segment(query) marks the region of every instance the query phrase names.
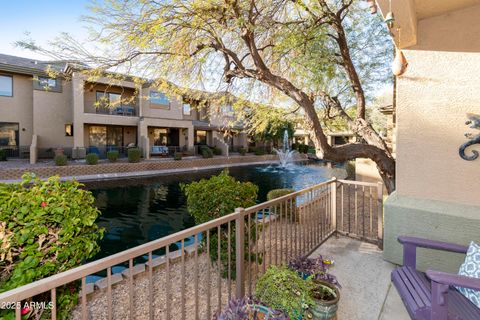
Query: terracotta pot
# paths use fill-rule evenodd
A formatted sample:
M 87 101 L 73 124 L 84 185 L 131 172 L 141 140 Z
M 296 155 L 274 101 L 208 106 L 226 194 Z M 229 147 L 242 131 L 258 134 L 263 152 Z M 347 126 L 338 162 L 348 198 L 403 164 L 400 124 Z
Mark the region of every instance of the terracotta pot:
M 395 51 L 395 56 L 394 60 L 392 64 L 392 71 L 395 76 L 400 76 L 405 73 L 406 70 L 408 66 L 408 63 L 401 49 L 396 48 Z

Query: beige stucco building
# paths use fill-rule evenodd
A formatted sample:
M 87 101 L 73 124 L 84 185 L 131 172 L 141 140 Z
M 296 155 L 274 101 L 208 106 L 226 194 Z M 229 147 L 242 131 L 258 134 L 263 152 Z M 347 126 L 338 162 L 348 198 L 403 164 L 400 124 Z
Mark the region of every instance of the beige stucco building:
M 238 122 L 229 106 L 218 106 L 209 103 L 197 104 L 195 100 L 190 99 L 188 103 L 177 98 L 172 98 L 152 87 L 149 82 L 140 83 L 126 80 L 113 81 L 109 78 L 98 78 L 93 82 L 87 81 L 86 76 L 72 65 L 64 62 L 45 62 L 0 54 L 0 148 L 6 149 L 10 157 L 30 157 L 32 163 L 39 157 L 52 157 L 55 149 L 63 149 L 65 153 L 73 158 L 83 158 L 86 153 L 93 152 L 103 156 L 110 150 L 118 150 L 123 153 L 126 147 L 133 146 L 141 147 L 146 158 L 156 155 L 172 154 L 177 151 L 194 154 L 196 145 L 206 145 L 220 147 L 224 155 L 234 149 L 247 146 L 247 138 Z M 58 71 L 60 75 L 68 75 L 68 81 L 61 76 L 55 79 L 50 78 L 46 71 L 47 67 Z M 219 109 L 211 113 L 212 108 Z
M 391 32 L 397 46 L 402 49 L 408 63 L 407 71 L 397 78 L 396 123 L 396 149 L 397 167 L 396 192 L 388 197 L 385 203 L 385 259 L 401 264 L 401 247 L 396 240 L 397 236 L 403 234 L 459 243 L 467 245 L 471 241 L 480 241 L 480 158 L 472 161 L 461 159 L 458 148 L 467 141 L 465 133 L 480 134 L 479 128 L 471 128 L 465 124 L 468 113 L 480 114 L 480 0 L 416 0 L 390 1 L 382 0 L 378 2 L 384 17 L 390 9 L 396 18 Z M 455 254 L 448 256 L 429 251 L 421 255 L 419 265 L 421 269 L 434 266 L 441 270 L 455 271 L 463 257 Z M 467 148 L 468 155 L 480 145 Z

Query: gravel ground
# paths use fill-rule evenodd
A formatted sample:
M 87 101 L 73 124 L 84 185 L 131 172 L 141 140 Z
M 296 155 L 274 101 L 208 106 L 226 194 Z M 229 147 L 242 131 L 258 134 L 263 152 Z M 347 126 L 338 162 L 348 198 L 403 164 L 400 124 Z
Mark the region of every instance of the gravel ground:
M 286 264 L 293 257 L 307 254 L 321 243 L 332 229 L 333 224 L 326 208 L 328 203 L 327 199 L 323 198 L 311 203 L 309 209 L 300 207 L 295 214 L 297 223 L 294 218 L 276 215 L 268 224 L 259 223 L 257 232 L 258 240 L 250 246 L 250 251 L 258 254 L 258 261 L 254 254 L 250 261 L 246 263 L 245 286 L 247 295 L 254 293 L 256 278 L 271 264 Z M 185 319 L 195 319 L 195 297 L 198 297 L 198 307 L 199 319 L 211 320 L 213 313 L 228 302 L 229 291 L 233 297 L 235 293 L 235 282 L 231 280 L 231 290 L 229 290 L 228 280 L 220 277 L 220 273 L 216 267 L 210 263 L 207 254 L 198 254 L 198 294 L 195 294 L 195 256 L 185 256 L 185 290 Z M 182 298 L 181 294 L 182 282 L 182 265 L 180 261 L 170 263 L 170 293 L 168 303 L 171 315 L 167 317 L 166 308 L 167 304 L 166 295 L 167 286 L 165 265 L 153 269 L 153 281 L 154 291 L 152 304 L 154 312 L 154 319 L 182 319 Z M 134 277 L 134 302 L 133 319 L 148 319 L 148 314 L 150 303 L 148 297 L 149 290 L 148 271 Z M 124 281 L 112 287 L 112 319 L 127 319 L 130 312 L 128 282 Z M 93 294 L 88 296 L 87 308 L 90 319 L 107 319 L 107 290 L 96 290 Z M 354 188 L 344 190 L 345 195 L 350 194 L 350 204 L 344 199 L 344 212 L 349 205 L 352 213 L 344 216 L 344 229 L 348 230 L 348 225 L 353 226 L 355 221 Z M 363 219 L 358 219 L 364 211 L 366 215 L 365 222 L 370 221 L 370 202 L 365 200 L 365 211 L 359 195 L 357 202 L 357 227 L 363 226 Z M 372 190 L 372 231 L 366 228 L 367 235 L 372 236 L 376 235 L 376 203 Z M 71 313 L 71 319 L 81 319 L 81 303 Z M 338 204 L 337 222 L 340 221 L 340 201 Z M 220 283 L 221 301 L 219 306 L 218 283 Z M 210 313 L 207 309 L 208 299 L 210 295 Z M 256 226 L 252 220 L 251 224 L 254 230 Z M 210 282 L 208 276 L 210 268 Z M 316 216 L 310 213 L 317 212 Z M 236 267 L 232 264 L 232 270 Z
M 182 266 L 180 262 L 170 263 L 170 293 L 169 297 L 170 317 L 167 318 L 166 303 L 166 268 L 162 266 L 153 270 L 153 285 L 154 289 L 153 300 L 154 319 L 177 319 L 181 319 L 181 282 Z M 208 288 L 210 283 L 211 315 L 218 307 L 218 270 L 211 265 L 210 281 L 208 281 L 208 257 L 202 253 L 198 258 L 198 302 L 200 319 L 211 319 L 207 311 Z M 134 277 L 134 310 L 133 319 L 149 319 L 149 290 L 148 271 Z M 128 282 L 125 280 L 112 288 L 112 319 L 127 319 L 130 312 Z M 185 260 L 185 319 L 195 319 L 195 278 L 194 257 L 190 257 Z M 88 319 L 107 319 L 107 293 L 105 289 L 87 297 Z M 226 305 L 228 298 L 228 283 L 226 279 L 220 279 L 221 291 L 221 304 Z M 71 312 L 71 319 L 81 319 L 81 303 Z M 230 292 L 235 293 L 235 284 L 232 280 Z
M 278 218 L 262 232 L 261 224 L 259 224 L 258 240 L 257 245 L 251 245 L 251 251 L 259 253 L 258 264 L 256 258 L 252 258 L 250 263 L 246 262 L 245 284 L 246 294 L 253 294 L 256 280 L 266 267 L 271 264 L 286 264 L 291 257 L 296 256 L 301 252 L 306 253 L 320 241 L 320 237 L 313 237 L 314 232 L 320 230 L 315 224 L 304 222 L 296 223 L 283 223 Z M 210 319 L 219 306 L 218 301 L 218 282 L 220 278 L 221 296 L 221 306 L 226 306 L 230 292 L 233 297 L 235 293 L 235 281 L 231 280 L 231 292 L 229 289 L 228 280 L 219 277 L 218 268 L 210 263 L 206 254 L 198 254 L 198 277 L 199 319 Z M 166 270 L 165 266 L 154 268 L 153 273 L 154 292 L 153 299 L 154 319 L 177 319 L 181 319 L 181 304 L 182 265 L 180 260 L 170 264 L 170 317 L 167 318 L 166 309 Z M 134 277 L 134 314 L 133 319 L 148 319 L 149 304 L 148 295 L 148 271 Z M 195 259 L 193 255 L 185 258 L 185 319 L 195 319 Z M 124 279 L 121 283 L 113 286 L 112 291 L 113 319 L 127 319 L 130 311 L 128 281 Z M 88 319 L 107 319 L 107 290 L 97 290 L 87 297 Z M 71 312 L 71 319 L 81 319 L 81 303 Z M 210 284 L 210 301 L 211 307 L 210 316 L 207 310 L 208 285 Z M 310 244 L 303 241 L 305 234 L 310 234 Z M 210 281 L 208 281 L 208 265 L 210 265 Z M 306 230 L 305 225 L 311 229 Z M 297 250 L 291 250 L 296 246 Z M 233 271 L 236 266 L 232 266 Z

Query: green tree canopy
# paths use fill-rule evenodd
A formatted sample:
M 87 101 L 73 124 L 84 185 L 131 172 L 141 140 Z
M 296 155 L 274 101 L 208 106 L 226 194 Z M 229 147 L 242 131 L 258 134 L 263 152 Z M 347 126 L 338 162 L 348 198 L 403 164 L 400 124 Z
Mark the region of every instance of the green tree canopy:
M 215 90 L 234 92 L 242 98 L 275 105 L 278 98 L 294 110 L 302 110 L 306 128 L 310 131 L 319 157 L 334 161 L 344 161 L 360 157 L 370 158 L 376 162 L 389 191 L 394 190 L 395 162 L 385 143 L 366 118 L 366 105 L 373 88 L 389 80 L 387 65 L 391 57 L 391 46 L 386 28 L 379 18 L 369 14 L 364 0 L 225 0 L 105 0 L 93 8 L 93 14 L 85 19 L 93 26 L 92 33 L 99 47 L 89 51 L 67 34 L 54 42 L 48 52 L 60 59 L 77 59 L 97 68 L 90 70 L 90 74 L 98 75 L 106 70 L 128 72 L 154 79 L 164 79 L 193 88 L 209 87 Z M 362 143 L 353 143 L 333 147 L 329 145 L 321 120 L 318 115 L 319 108 L 329 117 L 339 117 L 345 121 L 349 129 L 361 138 Z M 23 42 L 24 46 L 39 50 L 33 42 Z M 355 111 L 352 115 L 345 110 L 352 105 Z

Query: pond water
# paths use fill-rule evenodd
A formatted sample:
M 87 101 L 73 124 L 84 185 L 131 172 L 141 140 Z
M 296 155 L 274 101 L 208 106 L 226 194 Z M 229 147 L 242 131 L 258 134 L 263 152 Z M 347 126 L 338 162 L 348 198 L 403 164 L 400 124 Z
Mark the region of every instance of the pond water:
M 222 169 L 159 176 L 155 177 L 93 182 L 86 184 L 87 189 L 91 190 L 96 199 L 96 206 L 101 210 L 102 214 L 97 221 L 98 225 L 106 229 L 105 235 L 100 244 L 101 250 L 92 260 L 98 259 L 145 243 L 185 229 L 194 225 L 194 220 L 189 214 L 186 207 L 186 199 L 180 189 L 180 184 L 198 180 L 220 173 Z M 229 173 L 238 180 L 252 182 L 258 186 L 259 190 L 257 202 L 265 202 L 268 191 L 279 188 L 291 188 L 298 190 L 327 180 L 334 176 L 339 176 L 337 169 L 330 169 L 320 163 L 308 163 L 300 165 L 290 165 L 286 170 L 275 165 L 245 166 L 228 168 Z

